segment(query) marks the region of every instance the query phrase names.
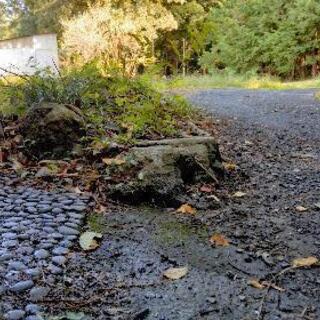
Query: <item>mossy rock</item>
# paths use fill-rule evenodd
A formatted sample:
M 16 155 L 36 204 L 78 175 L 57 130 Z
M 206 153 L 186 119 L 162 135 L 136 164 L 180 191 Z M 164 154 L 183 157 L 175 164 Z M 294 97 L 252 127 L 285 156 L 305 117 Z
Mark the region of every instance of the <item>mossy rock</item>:
M 184 193 L 187 185 L 191 185 L 196 183 L 209 181 L 220 175 L 223 171 L 222 163 L 218 145 L 213 137 L 190 137 L 192 138 L 173 139 L 169 139 L 158 141 L 144 141 L 132 149 L 127 157 L 137 163 L 139 167 L 134 177 L 129 181 L 119 183 L 109 186 L 109 196 L 130 203 L 154 203 L 161 206 L 176 205 L 179 203 L 178 197 Z
M 85 133 L 84 129 L 85 125 L 84 118 L 80 109 L 73 106 L 55 103 L 42 103 L 29 109 L 23 122 L 21 131 L 25 141 L 27 153 L 31 156 L 39 158 L 44 158 L 50 154 L 51 158 L 58 158 L 63 157 L 71 151 L 73 147 Z

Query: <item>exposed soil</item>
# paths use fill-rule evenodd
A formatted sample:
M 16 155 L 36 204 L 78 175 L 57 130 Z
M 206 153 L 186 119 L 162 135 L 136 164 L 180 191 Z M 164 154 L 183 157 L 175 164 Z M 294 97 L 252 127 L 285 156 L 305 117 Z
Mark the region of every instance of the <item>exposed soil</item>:
M 88 223 L 92 229 L 103 232 L 104 236 L 100 249 L 90 253 L 84 253 L 76 248 L 70 256 L 70 261 L 64 275 L 43 304 L 49 314 L 60 314 L 65 310 L 82 311 L 91 319 L 132 319 L 179 320 L 210 319 L 233 320 L 320 319 L 320 278 L 319 265 L 308 268 L 289 269 L 292 259 L 311 256 L 320 257 L 320 203 L 320 103 L 315 100 L 312 91 L 289 91 L 207 90 L 187 94 L 191 101 L 205 108 L 214 116 L 222 154 L 226 162 L 236 164 L 238 169 L 229 171 L 215 195 L 221 200 L 220 207 L 213 210 L 199 211 L 194 215 L 177 214 L 172 210 L 163 210 L 120 208 L 105 215 L 89 216 Z M 163 278 L 162 273 L 170 267 L 186 265 L 190 268 L 188 274 L 180 280 L 172 281 Z M 252 278 L 270 281 L 286 291 L 253 288 L 247 282 Z M 210 235 L 219 232 L 230 240 L 230 247 L 213 247 L 209 241 Z M 232 195 L 238 190 L 247 194 L 238 199 Z M 308 208 L 305 212 L 297 211 L 297 206 Z

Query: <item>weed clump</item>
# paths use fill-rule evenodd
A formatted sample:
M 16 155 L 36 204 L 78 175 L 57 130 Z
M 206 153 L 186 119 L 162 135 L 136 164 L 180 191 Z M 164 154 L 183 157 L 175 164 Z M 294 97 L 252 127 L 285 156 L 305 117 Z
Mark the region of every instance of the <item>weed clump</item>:
M 84 67 L 80 70 L 70 70 L 58 75 L 48 71 L 41 71 L 32 76 L 7 79 L 0 84 L 1 97 L 0 102 L 0 111 L 7 113 L 17 113 L 21 115 L 34 105 L 46 102 L 72 105 L 82 109 L 86 122 L 86 136 L 82 139 L 93 148 L 103 148 L 112 141 L 124 143 L 131 143 L 138 139 L 159 139 L 167 137 L 175 137 L 179 136 L 184 123 L 192 117 L 193 112 L 186 100 L 180 97 L 165 95 L 157 91 L 146 81 L 142 79 L 132 79 L 105 73 L 92 64 Z

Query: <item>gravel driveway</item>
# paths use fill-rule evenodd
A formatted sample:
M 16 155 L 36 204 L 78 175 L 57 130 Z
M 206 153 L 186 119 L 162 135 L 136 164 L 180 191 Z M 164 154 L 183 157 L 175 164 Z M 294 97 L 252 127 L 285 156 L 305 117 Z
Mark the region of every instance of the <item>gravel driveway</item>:
M 316 101 L 315 96 L 316 90 L 285 90 L 281 91 L 267 90 L 221 89 L 223 90 L 205 90 L 193 92 L 185 95 L 195 104 L 204 108 L 218 117 L 232 118 L 236 118 L 247 123 L 267 128 L 280 130 L 291 135 L 295 135 L 301 138 L 307 138 L 319 140 L 320 136 L 320 102 Z
M 41 282 L 52 279 L 50 292 L 36 304 L 45 312 L 44 319 L 49 319 L 48 314 L 60 315 L 67 311 L 84 312 L 85 316 L 77 315 L 71 319 L 166 320 L 320 320 L 320 286 L 319 265 L 303 268 L 291 269 L 292 261 L 297 258 L 320 257 L 320 103 L 314 99 L 314 91 L 308 90 L 291 91 L 239 90 L 230 89 L 194 91 L 186 94 L 189 100 L 208 111 L 208 117 L 213 116 L 223 159 L 230 167 L 220 185 L 214 187 L 215 197 L 212 201 L 220 200 L 219 205 L 209 210 L 199 210 L 196 215 L 178 215 L 174 209 L 164 210 L 121 208 L 111 208 L 106 216 L 91 217 L 89 223 L 91 228 L 104 234 L 100 249 L 85 254 L 75 245 L 68 255 L 68 261 L 60 278 L 49 274 Z M 174 282 L 164 278 L 163 273 L 169 267 L 188 266 L 188 275 Z M 24 314 L 19 320 L 32 313 L 25 309 L 29 294 L 14 294 L 8 303 L 23 310 Z M 226 247 L 213 246 L 208 240 L 215 233 L 223 235 L 231 244 Z M 61 195 L 45 195 L 45 205 L 56 206 L 55 199 Z M 260 289 L 251 285 L 253 278 L 261 284 Z M 3 269 L 0 262 L 0 273 L 7 274 L 7 264 Z M 62 207 L 64 216 L 70 215 L 68 208 Z M 237 191 L 242 191 L 241 197 L 234 196 Z M 19 200 L 21 194 L 15 192 L 14 197 Z M 63 201 L 70 202 L 70 196 L 66 196 Z M 39 212 L 39 222 L 45 216 Z M 38 203 L 36 207 L 38 211 L 42 204 Z M 10 305 L 3 310 L 8 313 Z

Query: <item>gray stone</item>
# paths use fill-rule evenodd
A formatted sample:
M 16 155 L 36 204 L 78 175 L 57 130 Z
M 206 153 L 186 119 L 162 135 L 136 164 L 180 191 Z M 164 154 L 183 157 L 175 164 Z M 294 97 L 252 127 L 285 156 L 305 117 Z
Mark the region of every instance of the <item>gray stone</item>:
M 53 234 L 48 234 L 48 238 L 57 239 L 62 239 L 65 237 L 60 233 L 51 233 Z
M 45 259 L 48 257 L 49 257 L 49 253 L 48 251 L 44 249 L 40 249 L 40 250 L 35 251 L 34 255 L 36 259 L 40 260 Z
M 1 253 L 0 251 L 0 263 L 3 262 L 4 262 L 12 258 L 14 256 L 10 253 Z
M 10 232 L 8 233 L 3 233 L 2 235 L 3 239 L 14 240 L 16 240 L 18 236 L 16 233 L 12 233 Z
M 18 310 L 13 310 L 8 312 L 8 313 L 5 314 L 4 318 L 7 320 L 17 320 L 24 319 L 25 315 L 25 311 L 24 310 L 20 310 L 16 309 Z
M 78 235 L 79 233 L 79 231 L 69 227 L 62 226 L 58 228 L 58 230 L 61 234 L 68 235 Z
M 48 294 L 50 290 L 49 288 L 45 287 L 34 287 L 30 292 L 30 301 L 35 302 L 39 302 L 43 300 Z
M 109 184 L 107 193 L 112 198 L 129 202 L 134 203 L 144 202 L 146 198 L 162 206 L 174 201 L 185 191 L 185 185 L 188 183 L 196 183 L 217 180 L 216 175 L 223 172 L 222 161 L 218 146 L 214 138 L 210 137 L 190 137 L 192 138 L 170 139 L 155 141 L 144 141 L 132 149 L 128 155 L 136 164 L 137 173 L 129 182 L 124 180 L 122 183 L 114 184 Z
M 11 287 L 11 291 L 19 293 L 17 292 L 20 292 L 25 291 L 32 288 L 34 285 L 34 284 L 32 280 L 28 280 L 26 281 L 21 281 L 17 283 Z
M 2 242 L 2 246 L 5 248 L 13 248 L 17 246 L 18 246 L 19 242 L 16 240 L 7 240 L 9 241 L 4 241 Z
M 55 264 L 51 264 L 50 266 L 49 264 L 48 270 L 53 274 L 54 274 L 58 275 L 63 273 L 63 269 L 59 267 L 54 265 Z
M 44 320 L 44 318 L 39 315 L 33 315 L 26 317 L 25 320 Z
M 41 312 L 41 307 L 39 305 L 33 304 L 28 304 L 25 308 L 26 313 L 29 314 L 34 315 Z
M 63 213 L 63 210 L 60 208 L 54 208 L 50 211 L 54 214 L 58 214 Z
M 26 265 L 23 263 L 19 261 L 13 261 L 8 264 L 8 269 L 11 270 L 21 271 L 27 269 Z
M 52 253 L 55 255 L 65 255 L 69 253 L 69 250 L 65 247 L 58 247 L 54 249 L 53 249 Z
M 33 278 L 37 278 L 41 276 L 41 272 L 40 269 L 36 268 L 30 268 L 32 269 L 28 269 L 24 271 L 26 274 Z
M 52 262 L 56 265 L 61 266 L 65 264 L 67 260 L 66 257 L 62 256 L 55 256 L 52 258 Z
M 84 135 L 84 119 L 81 110 L 73 106 L 63 104 L 43 102 L 28 109 L 28 111 L 21 127 L 21 132 L 26 141 L 32 141 L 32 144 L 28 145 L 28 151 L 38 157 L 43 157 L 46 153 L 55 151 L 57 154 L 60 150 L 61 155 L 67 151 L 71 151 L 75 143 L 79 141 L 80 137 Z
M 40 248 L 45 250 L 53 248 L 54 244 L 52 243 L 41 243 L 39 246 Z

